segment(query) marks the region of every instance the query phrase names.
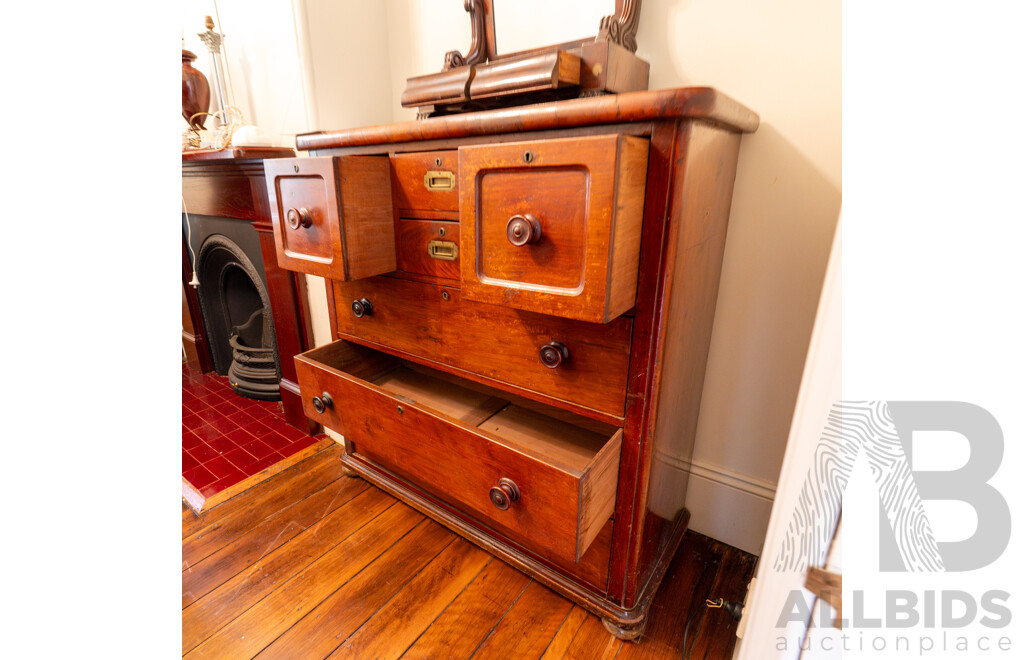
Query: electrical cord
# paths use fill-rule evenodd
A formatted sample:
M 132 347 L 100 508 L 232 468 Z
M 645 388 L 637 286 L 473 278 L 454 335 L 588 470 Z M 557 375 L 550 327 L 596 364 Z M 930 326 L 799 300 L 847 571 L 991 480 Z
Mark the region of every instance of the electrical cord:
M 721 598 L 716 599 L 708 599 L 690 614 L 684 630 L 681 659 L 686 660 L 689 655 L 689 651 L 687 642 L 689 629 L 692 623 L 698 614 L 706 613 L 706 609 L 714 609 L 721 608 L 726 610 L 734 620 L 738 621 L 742 617 L 743 609 L 743 603 L 727 601 Z

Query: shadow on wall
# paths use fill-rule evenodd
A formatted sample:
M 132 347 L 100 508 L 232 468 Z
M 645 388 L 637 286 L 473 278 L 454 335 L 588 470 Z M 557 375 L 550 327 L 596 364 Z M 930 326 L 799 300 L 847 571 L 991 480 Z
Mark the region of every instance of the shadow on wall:
M 744 474 L 753 475 L 774 483 L 781 465 L 841 204 L 841 192 L 792 144 L 771 125 L 763 122 L 756 133 L 743 138 L 704 394 L 698 426 L 698 456 L 702 443 L 714 442 L 717 451 L 708 459 Z

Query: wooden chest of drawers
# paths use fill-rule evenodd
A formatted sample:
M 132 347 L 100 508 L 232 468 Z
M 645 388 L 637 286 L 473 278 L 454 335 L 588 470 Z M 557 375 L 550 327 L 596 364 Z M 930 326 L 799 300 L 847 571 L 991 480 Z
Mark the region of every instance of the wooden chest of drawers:
M 685 493 L 715 307 L 740 136 L 757 128 L 757 115 L 710 88 L 688 88 L 583 99 L 297 137 L 297 146 L 312 158 L 267 161 L 266 177 L 279 260 L 290 269 L 328 277 L 333 342 L 295 358 L 305 414 L 346 437 L 345 466 L 604 618 L 608 630 L 627 640 L 640 634 L 653 596 L 686 528 Z

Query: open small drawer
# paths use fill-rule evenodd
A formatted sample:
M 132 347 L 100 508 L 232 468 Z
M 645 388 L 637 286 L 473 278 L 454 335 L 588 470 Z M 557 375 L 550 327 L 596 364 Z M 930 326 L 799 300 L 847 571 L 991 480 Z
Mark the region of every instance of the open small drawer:
M 635 306 L 649 145 L 646 138 L 614 134 L 500 144 L 459 147 L 462 294 L 466 299 L 596 323 L 607 323 Z
M 341 340 L 295 357 L 304 408 L 309 417 L 344 435 L 349 451 L 375 463 L 442 500 L 465 511 L 543 555 L 578 562 L 614 511 L 622 430 L 561 411 L 547 410 L 559 419 L 514 402 L 474 383 Z
M 337 280 L 348 281 L 390 272 L 396 269 L 394 219 L 389 162 L 387 156 L 345 156 L 335 157 L 268 159 L 265 163 L 265 175 L 278 263 L 283 268 Z

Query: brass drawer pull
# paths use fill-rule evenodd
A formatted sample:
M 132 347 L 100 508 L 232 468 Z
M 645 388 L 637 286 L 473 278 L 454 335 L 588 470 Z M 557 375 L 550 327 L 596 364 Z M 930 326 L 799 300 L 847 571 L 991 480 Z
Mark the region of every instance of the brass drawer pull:
M 454 261 L 458 259 L 458 246 L 456 243 L 449 241 L 431 240 L 428 244 L 428 255 L 434 259 L 449 261 Z
M 565 361 L 569 360 L 569 349 L 561 342 L 555 340 L 540 348 L 540 359 L 543 365 L 553 369 L 558 367 Z
M 286 220 L 289 227 L 293 230 L 298 230 L 300 227 L 307 228 L 311 226 L 313 222 L 311 213 L 306 207 L 300 208 L 289 208 L 286 214 Z
M 455 175 L 449 171 L 427 171 L 424 178 L 425 187 L 431 191 L 448 191 L 455 189 Z
M 497 486 L 491 488 L 489 492 L 489 498 L 496 507 L 501 510 L 506 510 L 510 507 L 511 503 L 520 499 L 520 491 L 516 484 L 511 480 L 507 478 L 501 478 Z
M 320 396 L 314 396 L 312 400 L 313 407 L 318 414 L 323 414 L 328 409 L 333 409 L 334 405 L 333 399 L 327 392 L 323 392 Z
M 532 243 L 536 243 L 540 240 L 542 232 L 539 219 L 533 214 L 527 213 L 525 214 L 512 216 L 507 223 L 506 228 L 506 234 L 508 239 L 511 244 L 517 247 Z

